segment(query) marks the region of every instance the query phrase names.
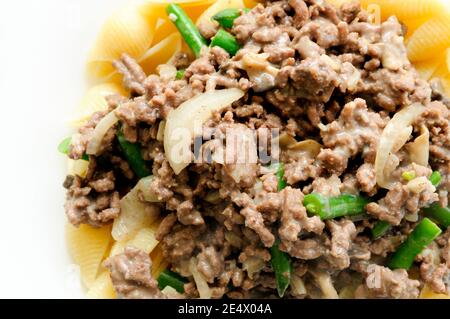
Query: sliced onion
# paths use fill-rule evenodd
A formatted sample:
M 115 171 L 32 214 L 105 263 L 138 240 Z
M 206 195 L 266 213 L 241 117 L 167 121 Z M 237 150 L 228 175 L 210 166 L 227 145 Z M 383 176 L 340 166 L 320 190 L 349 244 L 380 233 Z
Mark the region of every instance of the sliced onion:
M 211 299 L 212 293 L 212 291 L 209 286 L 206 280 L 200 272 L 198 271 L 197 266 L 197 261 L 195 257 L 192 257 L 190 261 L 189 266 L 189 270 L 191 273 L 193 277 L 198 291 L 201 299 Z
M 297 143 L 296 139 L 290 135 L 286 133 L 283 133 L 279 135 L 278 140 L 279 146 L 282 148 L 288 148 L 292 145 L 293 145 Z
M 298 297 L 306 295 L 307 293 L 306 287 L 304 283 L 303 279 L 295 274 L 292 274 L 291 277 L 290 288 L 291 286 L 291 292 L 293 295 Z
M 289 145 L 287 149 L 294 151 L 302 152 L 306 153 L 312 157 L 316 157 L 320 152 L 323 146 L 321 144 L 314 140 L 309 139 L 307 140 L 301 141 L 294 144 Z
M 226 241 L 232 246 L 239 249 L 242 248 L 243 241 L 241 237 L 240 237 L 233 232 L 229 231 L 227 231 L 224 236 Z
M 250 256 L 244 261 L 242 263 L 243 270 L 247 272 L 248 277 L 253 280 L 254 275 L 258 273 L 264 268 L 266 263 L 265 262 L 262 258 L 254 256 Z
M 408 132 L 412 132 L 412 128 L 411 125 L 414 121 L 425 109 L 420 103 L 415 103 L 397 112 L 384 129 L 380 139 L 377 151 L 375 163 L 376 177 L 377 184 L 381 187 L 389 189 L 394 185 L 389 176 L 391 172 L 386 172 L 385 169 L 386 165 L 391 154 L 399 150 L 407 141 L 410 135 L 406 136 Z
M 160 122 L 158 128 L 157 135 L 156 137 L 157 141 L 163 142 L 164 138 L 164 132 L 166 123 L 164 120 Z
M 121 212 L 118 218 L 115 219 L 113 224 L 112 233 L 113 238 L 118 241 L 128 240 L 143 228 L 151 226 L 159 217 L 159 207 L 155 205 L 141 201 L 138 195 L 142 195 L 145 200 L 149 199 L 153 202 L 157 202 L 156 195 L 150 193 L 149 189 L 147 186 L 153 178 L 153 176 L 149 176 L 140 180 L 136 186 L 126 195 L 120 201 Z
M 246 71 L 252 83 L 254 84 L 253 89 L 256 92 L 260 92 L 268 90 L 274 87 L 276 78 L 278 74 L 279 70 L 273 66 L 268 61 L 269 54 L 265 53 L 257 54 L 252 52 L 245 54 L 242 58 L 240 67 Z
M 323 271 L 315 271 L 310 273 L 314 274 L 313 275 L 316 281 L 322 292 L 324 300 L 325 299 L 339 299 L 338 293 L 337 292 L 332 282 L 331 278 L 329 274 Z
M 430 135 L 429 131 L 426 126 L 422 126 L 421 131 L 421 135 L 418 137 L 411 143 L 406 146 L 409 153 L 410 158 L 411 162 L 415 163 L 422 166 L 427 167 L 429 160 L 429 155 L 430 141 L 429 143 Z
M 114 126 L 119 120 L 116 116 L 114 110 L 105 116 L 97 125 L 94 130 L 91 138 L 88 144 L 86 153 L 89 155 L 98 155 L 99 149 L 100 151 L 102 141 L 104 137 L 110 128 Z
M 171 111 L 167 118 L 164 133 L 164 144 L 165 154 L 175 174 L 179 174 L 184 168 L 188 166 L 192 159 L 192 155 L 190 148 L 194 134 L 194 130 L 201 129 L 202 125 L 209 119 L 214 111 L 219 111 L 243 97 L 245 93 L 241 90 L 236 88 L 217 90 L 207 92 L 199 95 L 183 103 L 176 109 Z

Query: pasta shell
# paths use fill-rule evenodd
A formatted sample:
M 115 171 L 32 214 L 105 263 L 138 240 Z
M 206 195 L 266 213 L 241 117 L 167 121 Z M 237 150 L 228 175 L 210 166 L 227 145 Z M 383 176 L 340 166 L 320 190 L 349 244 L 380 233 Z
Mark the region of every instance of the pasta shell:
M 152 17 L 156 13 L 159 18 L 166 17 L 165 9 L 168 3 L 175 2 L 181 6 L 190 18 L 195 22 L 201 14 L 210 6 L 217 0 L 179 0 L 175 1 L 159 0 L 148 0 L 140 5 L 139 9 L 142 14 L 147 17 Z
M 415 31 L 416 30 L 430 19 L 431 18 L 427 17 L 425 18 L 419 18 L 401 21 L 401 23 L 405 25 L 407 27 L 407 31 L 405 37 L 406 39 L 410 39 L 409 38 Z
M 407 46 L 408 56 L 412 62 L 423 61 L 435 57 L 443 52 L 446 48 L 450 46 L 450 16 L 439 16 L 431 19 L 416 30 L 410 38 Z
M 124 52 L 135 58 L 140 58 L 147 50 L 151 46 L 157 19 L 156 11 L 152 15 L 143 16 L 137 6 L 126 6 L 119 10 L 108 19 L 103 26 L 98 36 L 97 41 L 89 56 L 87 69 L 89 75 L 95 78 L 104 77 L 113 72 L 112 61 L 117 60 Z
M 438 64 L 431 77 L 435 77 L 446 78 L 450 76 L 448 61 L 450 53 L 450 49 L 447 49 L 445 53 L 435 60 Z
M 161 244 L 160 244 L 155 247 L 155 248 L 150 254 L 150 255 L 152 262 L 152 268 L 151 270 L 153 279 L 154 278 L 158 278 L 160 273 L 165 270 L 168 266 L 168 264 L 164 259 L 164 257 L 162 249 Z
M 384 20 L 393 15 L 395 15 L 401 20 L 407 20 L 426 17 L 430 17 L 438 15 L 445 11 L 445 6 L 442 0 L 410 0 L 406 1 L 392 0 L 360 0 L 361 4 L 365 9 L 368 5 L 372 4 L 380 6 L 381 12 L 381 18 Z
M 158 65 L 167 63 L 176 53 L 181 51 L 181 35 L 177 32 L 172 33 L 172 34 L 156 45 L 148 50 L 139 62 L 139 63 L 146 73 L 149 74 L 155 73 L 156 69 Z
M 154 46 L 162 41 L 168 37 L 173 33 L 179 32 L 178 31 L 173 23 L 168 19 L 159 19 L 157 24 L 153 41 L 152 46 Z
M 429 80 L 432 76 L 433 74 L 436 70 L 439 64 L 439 59 L 431 59 L 424 61 L 415 63 L 414 66 L 422 79 L 425 80 Z
M 126 242 L 116 241 L 115 241 L 111 249 L 109 256 L 110 257 L 123 253 L 124 250 L 126 246 Z
M 450 295 L 446 294 L 438 294 L 433 292 L 428 285 L 425 285 L 423 288 L 419 297 L 419 299 L 450 299 Z
M 106 96 L 114 94 L 127 95 L 126 91 L 119 85 L 114 83 L 105 83 L 93 87 L 88 90 L 78 107 L 75 111 L 74 118 L 71 122 L 72 126 L 79 127 L 84 125 L 94 112 L 106 110 L 108 109 L 108 105 L 105 99 Z
M 88 225 L 80 225 L 79 229 L 67 223 L 66 230 L 66 236 L 69 252 L 76 264 L 80 265 L 80 273 L 82 282 L 88 289 L 92 286 L 96 278 L 102 263 L 103 259 L 106 255 L 112 241 L 111 234 L 111 227 L 108 226 L 96 229 Z
M 244 4 L 246 8 L 252 8 L 256 6 L 257 4 L 261 2 L 262 1 L 250 0 L 243 0 Z
M 113 287 L 112 281 L 110 275 L 108 271 L 103 271 L 97 278 L 87 293 L 87 297 L 93 299 L 116 299 L 117 295 Z

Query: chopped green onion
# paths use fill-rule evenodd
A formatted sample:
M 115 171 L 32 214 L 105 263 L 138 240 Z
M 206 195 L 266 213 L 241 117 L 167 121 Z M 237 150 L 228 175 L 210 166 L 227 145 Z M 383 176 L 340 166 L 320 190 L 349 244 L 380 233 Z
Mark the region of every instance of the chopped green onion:
M 430 206 L 424 209 L 426 216 L 430 218 L 440 225 L 444 228 L 448 228 L 450 225 L 450 211 L 449 207 L 441 207 L 439 203 L 435 203 Z
M 317 193 L 310 193 L 312 194 L 305 195 L 303 203 L 306 209 L 310 214 L 319 216 L 323 220 L 331 219 L 344 216 L 353 216 L 363 214 L 365 211 L 365 206 L 370 202 L 366 198 L 355 195 L 345 194 L 335 197 L 325 197 Z
M 440 172 L 438 171 L 433 171 L 429 179 L 433 186 L 437 187 L 440 183 L 442 178 Z
M 416 256 L 437 237 L 442 233 L 441 229 L 434 223 L 428 218 L 424 218 L 416 227 L 402 244 L 398 248 L 391 257 L 391 258 L 388 264 L 389 268 L 394 269 L 404 269 L 408 270 L 413 263 Z
M 68 155 L 70 151 L 70 147 L 72 140 L 72 138 L 70 137 L 66 137 L 58 146 L 58 151 L 63 154 Z M 86 161 L 89 161 L 89 157 L 87 154 L 83 154 L 82 159 Z
M 187 283 L 187 280 L 176 273 L 166 269 L 160 274 L 157 281 L 158 281 L 158 285 L 161 290 L 165 288 L 167 286 L 169 286 L 173 288 L 178 292 L 180 293 L 184 293 L 184 284 Z
M 402 178 L 407 181 L 409 181 L 413 180 L 416 176 L 416 175 L 415 171 L 406 171 L 402 173 Z
M 282 298 L 286 290 L 290 284 L 292 269 L 291 261 L 289 256 L 287 253 L 283 252 L 279 249 L 279 240 L 270 248 L 271 257 L 271 261 L 272 267 L 275 273 L 278 294 Z
M 223 28 L 227 28 L 229 29 L 233 27 L 234 20 L 240 16 L 241 15 L 241 11 L 245 13 L 247 13 L 252 10 L 247 8 L 241 9 L 231 8 L 227 8 L 215 14 L 211 19 L 217 21 Z
M 211 43 L 211 47 L 218 46 L 222 48 L 226 51 L 232 56 L 236 54 L 236 53 L 241 47 L 234 36 L 223 29 L 220 29 L 212 39 Z
M 179 5 L 175 3 L 171 3 L 166 7 L 166 11 L 169 18 L 174 24 L 178 30 L 181 34 L 186 43 L 191 49 L 198 58 L 202 48 L 207 45 L 206 41 L 200 33 L 192 21 L 185 12 Z
M 377 239 L 381 237 L 391 228 L 391 224 L 385 221 L 379 220 L 374 226 L 371 231 L 373 239 Z
M 117 134 L 117 136 L 120 147 L 132 169 L 139 178 L 142 178 L 150 175 L 151 171 L 147 167 L 141 153 L 141 148 L 139 144 L 135 143 L 131 143 L 126 140 L 122 132 L 120 130 Z

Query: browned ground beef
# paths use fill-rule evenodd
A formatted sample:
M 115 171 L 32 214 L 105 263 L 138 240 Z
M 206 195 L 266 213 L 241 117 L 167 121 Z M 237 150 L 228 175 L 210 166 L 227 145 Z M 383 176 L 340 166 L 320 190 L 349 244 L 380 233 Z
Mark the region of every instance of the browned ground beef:
M 337 9 L 321 0 L 282 0 L 261 4 L 237 18 L 231 31 L 243 47 L 233 58 L 218 46 L 203 52 L 198 59 L 191 62 L 186 54 L 179 54 L 172 62 L 177 68 L 187 68 L 183 80 L 164 79 L 157 75 L 147 76 L 136 62 L 126 55 L 113 64 L 123 76 L 124 85 L 131 97 L 108 97 L 110 111 L 115 112 L 127 140 L 140 145 L 154 177 L 151 189 L 161 201 L 162 221 L 156 235 L 172 270 L 186 275 L 186 265 L 194 256 L 199 271 L 210 285 L 215 298 L 271 297 L 277 294 L 269 249 L 278 238 L 281 249 L 290 255 L 294 264 L 294 273 L 305 282 L 306 294 L 299 295 L 289 288 L 286 297 L 314 298 L 318 296 L 317 271 L 326 271 L 337 287 L 344 287 L 347 278 L 360 278 L 355 297 L 416 298 L 425 282 L 436 292 L 449 291 L 450 243 L 448 231 L 437 240 L 438 264 L 426 256 L 418 256 L 415 265 L 417 280 L 409 278 L 407 271 L 384 268 L 387 258 L 412 230 L 416 223 L 409 218 L 431 203 L 438 201 L 447 206 L 450 198 L 450 113 L 447 99 L 433 86 L 421 80 L 406 56 L 404 47 L 389 52 L 394 38 L 403 35 L 402 26 L 393 16 L 379 26 L 369 23 L 367 13 L 361 10 L 358 3 L 346 4 Z M 285 180 L 288 186 L 278 193 L 276 176 L 261 164 L 191 164 L 177 176 L 165 157 L 162 143 L 156 139 L 159 124 L 170 112 L 191 97 L 209 90 L 237 87 L 248 93 L 242 99 L 212 117 L 205 125 L 224 131 L 228 128 L 242 129 L 250 128 L 260 132 L 265 128 L 279 128 L 280 133 L 300 140 L 313 139 L 324 145 L 319 153 L 311 156 L 282 148 L 281 159 L 285 164 Z M 87 177 L 68 176 L 64 185 L 67 189 L 66 214 L 73 225 L 86 223 L 96 227 L 111 223 L 120 213 L 119 199 L 138 181 L 117 144 L 115 126 L 105 137 L 99 155 L 91 157 Z M 412 166 L 401 151 L 393 155 L 399 166 L 393 175 L 412 169 L 419 176 L 430 176 L 432 170 L 439 170 L 444 179 L 437 190 L 429 187 L 418 193 L 411 192 L 401 177 L 387 193 L 376 185 L 374 163 L 379 140 L 385 126 L 398 109 L 415 102 L 421 102 L 427 109 L 414 124 L 416 129 L 423 125 L 430 131 L 430 167 Z M 110 258 L 104 265 L 110 270 L 114 285 L 121 298 L 163 297 L 150 273 L 151 261 L 147 254 L 128 248 L 124 254 Z M 304 195 L 312 192 L 333 196 L 349 193 L 375 198 L 367 207 L 368 216 L 363 220 L 352 220 L 346 217 L 326 222 L 308 215 L 302 203 Z M 70 158 L 79 159 L 85 152 L 95 126 L 107 112 L 93 114 L 90 121 L 79 130 L 80 135 L 71 145 Z M 249 76 L 243 62 L 253 64 L 257 58 L 276 70 L 269 77 Z M 378 220 L 388 221 L 393 227 L 381 238 L 373 241 L 369 231 Z M 193 279 L 188 276 L 185 297 L 199 297 Z M 217 31 L 206 25 L 200 29 L 208 39 Z M 211 193 L 217 197 L 216 201 L 206 200 Z

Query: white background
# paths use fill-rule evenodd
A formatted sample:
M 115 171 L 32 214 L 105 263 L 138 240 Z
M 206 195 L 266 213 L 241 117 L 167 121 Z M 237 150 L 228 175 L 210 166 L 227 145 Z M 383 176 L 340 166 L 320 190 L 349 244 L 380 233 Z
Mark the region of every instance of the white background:
M 64 237 L 64 192 L 62 185 L 66 161 L 56 150 L 57 145 L 68 133 L 66 121 L 84 93 L 84 63 L 87 53 L 104 19 L 116 8 L 128 0 L 0 0 L 0 188 L 0 298 L 72 298 L 81 296 L 78 278 L 67 255 Z
M 72 111 L 84 93 L 84 63 L 87 53 L 103 21 L 113 10 L 129 0 L 0 0 L 0 196 L 0 298 L 73 298 L 82 297 L 79 280 L 67 254 L 64 237 L 64 226 L 65 218 L 63 209 L 64 193 L 62 186 L 66 160 L 56 150 L 56 146 L 69 133 L 66 124 Z

